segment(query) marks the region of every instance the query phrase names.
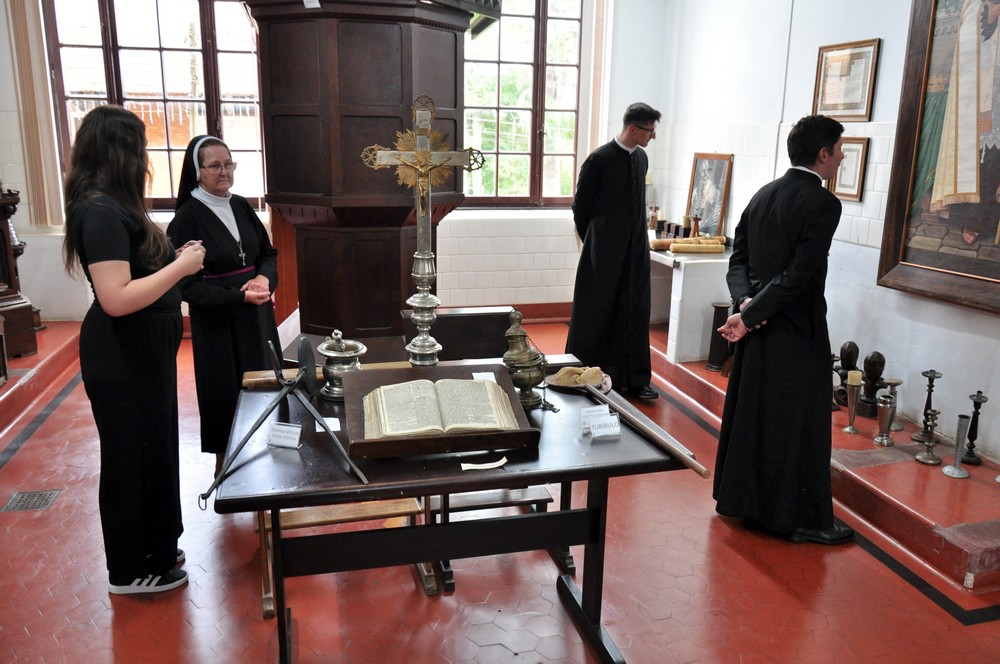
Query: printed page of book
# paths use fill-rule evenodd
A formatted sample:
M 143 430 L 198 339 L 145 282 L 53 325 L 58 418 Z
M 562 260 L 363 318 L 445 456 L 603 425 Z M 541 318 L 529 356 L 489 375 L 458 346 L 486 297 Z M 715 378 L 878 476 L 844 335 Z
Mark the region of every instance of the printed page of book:
M 380 410 L 382 418 L 381 424 L 384 435 L 389 436 L 409 435 L 419 433 L 442 433 L 444 428 L 438 407 L 434 384 L 427 380 L 418 380 L 392 385 L 385 385 L 377 389 Z
M 443 379 L 436 382 L 438 401 L 445 432 L 450 433 L 465 431 L 492 430 L 513 430 L 518 428 L 510 403 L 502 388 L 493 381 L 453 379 Z

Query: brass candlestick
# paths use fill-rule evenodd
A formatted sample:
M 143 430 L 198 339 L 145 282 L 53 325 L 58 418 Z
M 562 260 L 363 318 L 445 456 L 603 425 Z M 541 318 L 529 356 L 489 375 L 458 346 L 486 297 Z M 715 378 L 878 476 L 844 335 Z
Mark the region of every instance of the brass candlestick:
M 982 391 L 978 391 L 973 395 L 969 395 L 970 400 L 972 400 L 974 409 L 968 431 L 968 440 L 962 460 L 965 464 L 981 466 L 982 460 L 975 451 L 975 444 L 978 434 L 978 425 L 980 409 L 988 400 Z
M 923 428 L 911 436 L 911 439 L 917 442 L 925 442 L 929 434 L 927 424 L 927 412 L 932 409 L 932 396 L 934 388 L 934 381 L 942 376 L 941 372 L 931 369 L 921 373 L 922 376 L 928 379 L 927 394 L 924 409 L 924 413 Z
M 928 465 L 940 465 L 942 462 L 941 458 L 935 454 L 933 450 L 937 443 L 934 431 L 936 427 L 936 421 L 941 412 L 932 408 L 925 412 L 925 425 L 928 434 L 926 440 L 922 441 L 925 446 L 925 451 L 918 454 L 915 457 L 918 462 Z

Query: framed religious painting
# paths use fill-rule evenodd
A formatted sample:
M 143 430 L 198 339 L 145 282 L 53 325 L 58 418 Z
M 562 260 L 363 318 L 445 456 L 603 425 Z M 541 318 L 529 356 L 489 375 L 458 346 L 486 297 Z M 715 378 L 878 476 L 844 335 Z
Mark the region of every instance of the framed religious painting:
M 820 47 L 814 89 L 813 114 L 826 115 L 842 122 L 865 122 L 871 119 L 875 80 L 880 42 L 879 38 Z
M 978 92 L 992 88 L 1000 71 L 998 19 L 990 3 L 928 0 L 914 0 L 911 17 L 877 281 L 881 285 L 1000 314 L 1000 104 L 994 94 L 982 95 Z
M 869 142 L 869 137 L 843 137 L 842 150 L 845 156 L 836 174 L 827 183 L 828 187 L 840 200 L 858 202 L 862 200 Z
M 725 216 L 730 184 L 733 161 L 733 154 L 703 153 L 695 153 L 694 158 L 688 195 L 687 216 L 699 218 L 699 233 L 714 236 L 725 236 Z

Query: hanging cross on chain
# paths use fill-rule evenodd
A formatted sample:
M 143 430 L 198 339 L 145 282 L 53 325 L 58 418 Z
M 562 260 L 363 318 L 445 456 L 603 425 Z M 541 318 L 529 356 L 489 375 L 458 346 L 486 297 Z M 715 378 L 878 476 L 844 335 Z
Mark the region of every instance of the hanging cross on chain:
M 412 108 L 414 129 L 398 133 L 394 151 L 376 144 L 365 148 L 361 155 L 365 165 L 377 170 L 395 166 L 398 183 L 414 188 L 417 220 L 417 245 L 412 274 L 418 291 L 405 302 L 413 308 L 411 318 L 419 333 L 406 347 L 412 365 L 437 365 L 437 354 L 442 347 L 429 334 L 430 327 L 436 319 L 435 309 L 441 300 L 429 292 L 437 276 L 431 244 L 431 191 L 433 186 L 440 186 L 450 178 L 450 167 L 460 167 L 470 172 L 482 168 L 484 161 L 482 153 L 474 148 L 452 151 L 447 150 L 447 135 L 431 129 L 436 110 L 433 100 L 428 95 L 421 95 L 414 100 Z

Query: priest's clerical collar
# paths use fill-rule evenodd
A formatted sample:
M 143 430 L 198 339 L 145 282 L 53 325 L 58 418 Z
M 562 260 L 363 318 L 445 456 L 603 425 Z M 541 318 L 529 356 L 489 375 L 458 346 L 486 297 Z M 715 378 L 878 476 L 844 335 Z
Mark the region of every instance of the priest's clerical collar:
M 817 172 L 804 166 L 794 165 L 790 168 L 803 171 L 815 175 L 822 183 L 823 179 Z
M 617 136 L 615 136 L 614 139 L 618 146 L 625 150 L 630 154 L 635 151 L 638 146 L 629 147 L 625 145 L 619 140 Z

